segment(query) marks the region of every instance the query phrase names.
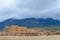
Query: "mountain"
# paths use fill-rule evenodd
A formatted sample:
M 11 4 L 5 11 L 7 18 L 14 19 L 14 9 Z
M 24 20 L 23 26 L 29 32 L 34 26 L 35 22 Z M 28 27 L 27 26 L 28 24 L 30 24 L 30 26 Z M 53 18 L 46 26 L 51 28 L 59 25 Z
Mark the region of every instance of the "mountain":
M 24 26 L 29 28 L 38 27 L 49 27 L 56 26 L 60 26 L 60 21 L 58 20 L 57 20 L 50 18 L 45 19 L 43 18 L 38 19 L 34 18 L 21 19 L 15 19 L 11 18 L 11 19 L 6 20 L 2 22 L 0 22 L 0 30 L 4 29 L 6 25 L 7 26 L 13 25 Z

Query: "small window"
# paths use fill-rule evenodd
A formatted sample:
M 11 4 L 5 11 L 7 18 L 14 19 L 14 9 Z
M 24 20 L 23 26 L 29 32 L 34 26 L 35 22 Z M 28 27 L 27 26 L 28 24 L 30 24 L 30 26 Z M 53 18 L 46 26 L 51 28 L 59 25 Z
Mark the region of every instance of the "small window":
M 0 35 L 3 36 L 3 34 Z
M 13 35 L 16 36 L 16 34 Z

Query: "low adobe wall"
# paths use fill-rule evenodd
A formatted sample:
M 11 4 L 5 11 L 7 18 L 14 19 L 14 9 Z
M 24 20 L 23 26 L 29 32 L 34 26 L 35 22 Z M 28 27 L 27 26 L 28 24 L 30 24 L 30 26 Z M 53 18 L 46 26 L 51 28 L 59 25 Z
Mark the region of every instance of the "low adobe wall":
M 13 25 L 15 26 L 9 26 L 11 27 L 7 28 L 4 30 L 0 32 L 0 36 L 34 36 L 47 35 L 54 35 L 55 33 L 51 31 L 43 31 L 43 32 L 39 30 L 26 28 L 27 27 L 21 27 L 17 26 Z

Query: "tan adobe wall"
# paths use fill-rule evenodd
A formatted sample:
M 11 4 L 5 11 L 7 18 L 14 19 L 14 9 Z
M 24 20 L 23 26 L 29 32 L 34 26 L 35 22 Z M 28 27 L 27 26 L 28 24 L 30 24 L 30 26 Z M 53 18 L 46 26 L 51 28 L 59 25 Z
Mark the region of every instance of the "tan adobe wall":
M 20 27 L 15 25 L 11 25 L 13 26 L 7 27 L 9 28 L 4 30 L 0 33 L 4 36 L 34 36 L 47 35 L 53 35 L 55 33 L 51 31 L 46 32 L 48 31 L 43 31 L 43 32 L 39 30 L 27 28 L 25 27 Z

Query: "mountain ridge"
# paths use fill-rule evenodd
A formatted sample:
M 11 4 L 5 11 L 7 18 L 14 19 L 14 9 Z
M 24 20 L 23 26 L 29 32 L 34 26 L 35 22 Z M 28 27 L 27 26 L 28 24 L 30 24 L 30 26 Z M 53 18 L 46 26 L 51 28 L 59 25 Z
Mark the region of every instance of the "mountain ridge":
M 49 26 L 47 27 L 52 26 L 50 27 L 55 26 L 60 26 L 60 20 L 56 20 L 51 18 L 46 18 L 48 19 L 41 18 L 39 19 L 33 18 L 21 19 L 16 19 L 12 18 L 7 20 L 6 20 L 2 22 L 0 22 L 0 30 L 4 29 L 6 25 L 7 26 L 14 25 L 22 26 L 30 28 L 37 27 L 44 27 Z

